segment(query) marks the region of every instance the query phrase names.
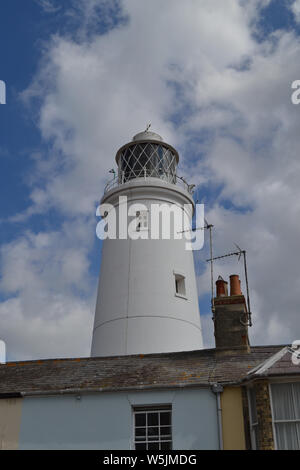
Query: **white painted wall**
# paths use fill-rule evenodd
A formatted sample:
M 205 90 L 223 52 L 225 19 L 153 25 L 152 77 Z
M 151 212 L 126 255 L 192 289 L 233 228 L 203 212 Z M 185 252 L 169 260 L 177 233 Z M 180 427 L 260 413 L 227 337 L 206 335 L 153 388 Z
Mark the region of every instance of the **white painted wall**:
M 201 349 L 203 346 L 193 256 L 192 251 L 186 251 L 186 240 L 117 240 L 104 240 L 95 317 L 91 356 L 104 356 L 168 352 Z M 128 196 L 128 206 L 135 203 L 142 203 L 148 206 L 152 203 L 176 204 L 183 209 L 183 204 L 194 204 L 190 194 L 179 187 L 156 178 L 137 178 L 112 190 L 104 196 L 101 202 L 113 204 L 118 214 L 119 210 L 119 196 Z M 186 299 L 175 295 L 175 271 L 186 277 Z

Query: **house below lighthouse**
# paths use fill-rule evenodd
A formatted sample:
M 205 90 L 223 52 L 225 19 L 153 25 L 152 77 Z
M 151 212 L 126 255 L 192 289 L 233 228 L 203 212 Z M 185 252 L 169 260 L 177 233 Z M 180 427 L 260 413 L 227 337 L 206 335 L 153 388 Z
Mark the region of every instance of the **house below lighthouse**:
M 132 141 L 120 148 L 116 155 L 118 174 L 107 188 L 100 204 L 109 209 L 105 213 L 109 221 L 111 209 L 114 213 L 118 224 L 116 238 L 103 240 L 101 268 L 93 334 L 91 356 L 107 356 L 200 350 L 203 346 L 193 254 L 192 250 L 186 250 L 186 237 L 179 237 L 174 223 L 169 218 L 170 228 L 168 239 L 163 238 L 160 227 L 156 239 L 153 239 L 154 208 L 160 208 L 161 226 L 164 218 L 175 211 L 190 226 L 195 207 L 190 186 L 177 177 L 178 153 L 173 147 L 163 141 L 162 137 L 153 132 L 145 131 L 136 135 Z M 130 224 L 135 224 L 136 234 L 141 236 L 133 239 L 127 235 Z M 122 217 L 124 201 L 131 218 Z

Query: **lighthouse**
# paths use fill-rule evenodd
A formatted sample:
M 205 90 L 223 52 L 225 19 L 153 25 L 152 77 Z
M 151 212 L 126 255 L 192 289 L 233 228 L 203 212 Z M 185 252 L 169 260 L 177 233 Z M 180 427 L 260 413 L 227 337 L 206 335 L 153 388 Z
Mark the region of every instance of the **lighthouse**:
M 121 147 L 116 154 L 118 173 L 106 187 L 100 205 L 111 207 L 116 215 L 117 227 L 115 239 L 107 238 L 103 241 L 101 266 L 92 340 L 91 356 L 110 356 L 201 350 L 203 346 L 193 252 L 187 249 L 185 237 L 150 237 L 153 206 L 175 208 L 191 221 L 195 208 L 191 186 L 177 176 L 177 169 L 179 158 L 178 152 L 170 145 L 164 142 L 161 136 L 148 130 L 133 136 L 132 141 Z M 126 236 L 129 225 L 134 226 L 138 236 L 134 238 Z M 123 217 L 125 204 L 129 217 Z M 141 210 L 133 211 L 134 207 L 141 207 Z

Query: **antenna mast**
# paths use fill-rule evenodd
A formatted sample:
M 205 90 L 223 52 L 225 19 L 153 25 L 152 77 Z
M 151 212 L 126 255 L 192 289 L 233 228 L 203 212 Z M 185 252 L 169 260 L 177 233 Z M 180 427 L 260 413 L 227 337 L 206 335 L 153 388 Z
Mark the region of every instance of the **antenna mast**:
M 207 220 L 205 218 L 206 229 L 209 230 L 210 250 L 210 261 L 211 281 L 211 307 L 213 315 L 212 319 L 213 319 L 214 322 L 215 316 L 214 295 L 214 289 L 213 270 L 213 252 L 212 233 L 212 228 L 215 227 L 211 224 L 208 224 Z
M 205 261 L 212 263 L 211 264 L 211 273 L 212 271 L 212 265 L 214 260 L 222 259 L 227 257 L 234 256 L 238 256 L 238 260 L 240 260 L 241 256 L 243 256 L 244 268 L 246 285 L 247 295 L 247 305 L 249 326 L 251 327 L 252 325 L 252 321 L 251 317 L 252 315 L 250 307 L 249 287 L 248 282 L 247 264 L 246 259 L 246 251 L 241 249 L 238 245 L 235 244 L 239 251 L 226 254 L 221 256 L 215 257 L 213 259 L 212 255 L 211 258 Z M 212 290 L 212 295 L 213 293 L 213 288 Z M 212 305 L 213 303 L 213 298 L 212 300 Z
M 206 219 L 204 219 L 205 225 L 204 227 L 198 227 L 180 232 L 178 233 L 192 232 L 190 231 L 194 232 L 200 230 L 209 230 L 210 250 L 210 260 L 206 261 L 210 261 L 211 281 L 211 307 L 213 315 L 213 321 L 214 319 L 215 308 L 214 305 L 214 295 L 213 288 L 214 290 L 213 270 L 213 249 L 212 234 L 212 230 L 214 226 L 214 225 L 208 223 Z

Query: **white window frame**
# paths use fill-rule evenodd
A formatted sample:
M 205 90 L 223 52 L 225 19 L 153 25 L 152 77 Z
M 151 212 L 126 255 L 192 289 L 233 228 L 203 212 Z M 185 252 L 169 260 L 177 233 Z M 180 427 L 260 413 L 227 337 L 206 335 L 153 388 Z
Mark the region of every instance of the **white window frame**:
M 145 443 L 148 451 L 148 444 L 154 443 L 158 443 L 160 444 L 166 442 L 171 443 L 171 451 L 173 447 L 173 437 L 172 414 L 172 405 L 168 404 L 169 405 L 157 405 L 133 406 L 132 408 L 133 422 L 132 445 L 134 451 L 136 448 L 136 443 Z M 146 422 L 145 426 L 135 426 L 135 416 L 138 414 L 145 414 L 147 415 L 151 413 L 158 413 L 158 422 L 158 426 L 148 426 L 147 419 L 146 417 Z M 159 433 L 157 440 L 152 439 L 148 441 L 148 433 L 147 431 L 149 427 L 159 427 Z M 170 425 L 160 425 L 160 413 L 162 412 L 166 412 L 170 413 Z M 146 428 L 146 437 L 144 441 L 141 440 L 139 441 L 136 440 L 135 431 L 140 428 Z M 166 428 L 168 427 L 172 428 L 171 429 L 170 439 L 161 439 L 160 432 L 160 428 Z
M 299 423 L 300 425 L 300 417 L 299 419 L 289 420 L 288 419 L 284 420 L 276 420 L 274 417 L 273 394 L 272 396 L 272 385 L 280 384 L 284 384 L 286 385 L 290 384 L 292 387 L 294 383 L 299 383 L 299 381 L 290 379 L 292 380 L 284 381 L 286 382 L 278 381 L 272 381 L 269 385 L 269 393 L 271 410 L 272 420 L 272 424 L 274 443 L 275 450 L 278 450 L 277 434 L 276 429 L 276 424 L 282 423 L 286 424 L 291 423 Z M 293 405 L 295 408 L 295 398 L 293 386 L 292 388 Z M 297 432 L 297 435 L 299 446 L 300 449 L 300 433 Z

